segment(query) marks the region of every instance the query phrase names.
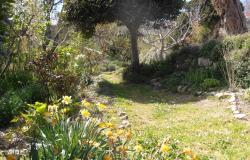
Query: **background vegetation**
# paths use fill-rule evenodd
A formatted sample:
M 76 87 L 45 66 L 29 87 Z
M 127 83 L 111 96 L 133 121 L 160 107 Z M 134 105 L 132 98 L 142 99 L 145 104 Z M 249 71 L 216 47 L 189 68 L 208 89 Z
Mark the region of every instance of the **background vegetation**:
M 128 1 L 92 1 L 88 0 L 80 1 L 43 0 L 38 2 L 26 0 L 19 1 L 1 0 L 0 10 L 0 129 L 4 136 L 0 135 L 0 151 L 5 150 L 5 159 L 15 159 L 27 157 L 34 159 L 102 159 L 106 160 L 117 159 L 209 159 L 249 159 L 249 151 L 245 149 L 250 147 L 249 141 L 248 122 L 238 121 L 226 110 L 228 103 L 224 98 L 219 99 L 213 96 L 207 96 L 224 90 L 236 91 L 244 89 L 241 99 L 245 106 L 249 104 L 250 72 L 250 36 L 249 32 L 237 35 L 221 35 L 217 32 L 223 28 L 217 27 L 222 18 L 211 1 L 193 0 L 189 2 L 179 1 L 133 1 L 134 5 Z M 14 134 L 20 136 L 22 141 L 30 145 L 27 153 L 19 154 L 8 152 L 12 149 L 18 148 L 19 144 L 11 143 L 15 139 Z

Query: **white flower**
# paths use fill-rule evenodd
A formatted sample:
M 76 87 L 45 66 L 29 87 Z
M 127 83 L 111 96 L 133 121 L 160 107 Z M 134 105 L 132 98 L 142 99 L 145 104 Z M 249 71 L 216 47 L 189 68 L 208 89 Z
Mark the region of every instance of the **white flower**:
M 63 98 L 62 103 L 67 105 L 71 103 L 72 103 L 72 99 L 71 96 L 63 96 Z
M 74 65 L 74 67 L 78 67 L 79 66 L 76 62 Z
M 58 106 L 56 105 L 49 105 L 48 107 L 48 111 L 53 112 L 57 112 L 58 110 Z
M 72 54 L 68 52 L 67 51 L 66 56 L 70 56 Z

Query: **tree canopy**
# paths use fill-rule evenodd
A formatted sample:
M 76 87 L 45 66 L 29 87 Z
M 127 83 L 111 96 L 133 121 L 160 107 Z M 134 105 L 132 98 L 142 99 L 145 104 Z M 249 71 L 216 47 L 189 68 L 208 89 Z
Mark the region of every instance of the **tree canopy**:
M 11 3 L 13 3 L 13 0 L 0 0 L 0 46 L 1 48 L 1 43 L 3 42 L 6 32 L 5 34 L 6 30 L 6 27 L 9 20 L 8 19 L 10 15 L 10 11 Z
M 155 21 L 163 19 L 173 19 L 179 13 L 182 6 L 184 2 L 183 0 L 67 0 L 65 10 L 66 8 L 66 19 L 70 22 L 77 26 L 85 35 L 91 36 L 95 30 L 95 26 L 99 23 L 106 23 L 115 21 L 119 21 L 123 23 L 128 29 L 130 33 L 131 37 L 132 61 L 132 69 L 135 71 L 139 69 L 139 56 L 137 44 L 137 33 L 139 26 L 148 21 Z

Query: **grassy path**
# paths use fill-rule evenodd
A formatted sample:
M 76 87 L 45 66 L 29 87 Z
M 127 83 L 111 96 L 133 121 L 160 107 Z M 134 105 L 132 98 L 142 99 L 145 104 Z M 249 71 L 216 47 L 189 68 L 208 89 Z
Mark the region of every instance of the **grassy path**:
M 243 159 L 250 160 L 250 126 L 249 122 L 236 120 L 233 118 L 233 114 L 227 109 L 228 103 L 226 100 L 219 100 L 214 97 L 204 97 L 200 98 L 189 95 L 182 95 L 172 94 L 165 91 L 153 90 L 150 86 L 138 84 L 124 84 L 119 73 L 105 73 L 103 77 L 105 81 L 103 82 L 100 94 L 113 97 L 114 101 L 113 107 L 119 110 L 126 111 L 133 128 L 138 132 L 138 138 L 146 138 L 157 139 L 169 136 L 180 141 L 180 144 L 184 147 L 191 147 L 195 152 L 207 155 L 212 155 L 213 159 L 226 160 L 239 160 Z

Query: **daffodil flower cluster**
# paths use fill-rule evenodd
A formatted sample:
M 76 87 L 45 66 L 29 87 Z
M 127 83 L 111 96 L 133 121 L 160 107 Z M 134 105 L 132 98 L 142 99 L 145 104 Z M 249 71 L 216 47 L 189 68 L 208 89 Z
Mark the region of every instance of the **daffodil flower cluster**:
M 86 99 L 76 102 L 74 102 L 71 96 L 63 96 L 61 100 L 57 101 L 50 105 L 37 102 L 34 106 L 34 112 L 33 117 L 37 120 L 35 123 L 41 131 L 43 137 L 41 141 L 52 149 L 42 148 L 44 150 L 40 153 L 47 153 L 46 155 L 54 154 L 49 157 L 42 157 L 45 159 L 49 159 L 52 157 L 59 159 L 63 159 L 67 158 L 67 155 L 71 155 L 71 152 L 75 152 L 74 159 L 92 159 L 115 160 L 119 157 L 118 159 L 150 159 L 154 160 L 177 159 L 187 160 L 185 159 L 199 160 L 198 156 L 190 149 L 181 150 L 176 144 L 168 139 L 163 140 L 158 143 L 153 143 L 149 145 L 148 143 L 140 142 L 140 143 L 133 139 L 133 132 L 131 128 L 119 128 L 118 122 L 114 121 L 117 118 L 112 118 L 108 115 L 114 112 L 104 104 L 100 103 L 92 103 Z M 33 127 L 28 126 L 21 130 L 26 131 Z M 71 150 L 71 148 L 75 148 L 77 146 L 77 150 Z M 46 121 L 41 121 L 42 118 Z M 63 140 L 67 142 L 62 142 Z

